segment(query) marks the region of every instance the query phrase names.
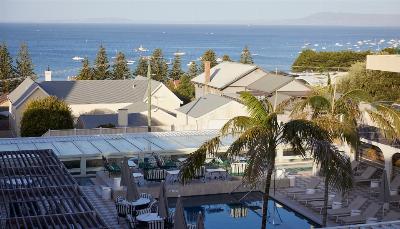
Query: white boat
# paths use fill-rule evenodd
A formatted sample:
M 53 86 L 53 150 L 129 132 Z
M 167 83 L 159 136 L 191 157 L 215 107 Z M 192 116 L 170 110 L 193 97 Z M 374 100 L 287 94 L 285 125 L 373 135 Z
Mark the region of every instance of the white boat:
M 188 66 L 192 66 L 190 65 L 194 64 L 194 61 L 190 61 L 187 65 Z
M 135 63 L 135 61 L 133 60 L 128 60 L 127 63 L 129 65 L 131 65 Z
M 259 56 L 259 54 L 258 53 L 254 53 L 254 54 L 251 55 L 253 56 Z
M 314 44 L 315 47 L 318 47 L 320 45 L 318 44 Z
M 140 47 L 136 49 L 135 48 L 135 52 L 145 52 L 149 51 L 149 50 L 145 48 L 141 45 L 140 46 Z
M 306 49 L 308 47 L 306 46 L 302 46 L 302 49 Z
M 165 63 L 168 65 L 171 65 L 172 63 L 172 58 L 169 58 L 169 61 Z
M 342 47 L 343 45 L 339 43 L 335 43 L 335 46 Z
M 326 50 L 326 47 L 322 47 L 322 50 Z
M 187 55 L 185 54 L 187 53 L 178 51 L 173 54 L 176 56 L 180 56 Z
M 81 61 L 85 59 L 83 57 L 75 56 L 71 59 L 75 61 Z
M 219 63 L 224 61 L 223 60 L 223 59 L 219 57 L 215 60 Z

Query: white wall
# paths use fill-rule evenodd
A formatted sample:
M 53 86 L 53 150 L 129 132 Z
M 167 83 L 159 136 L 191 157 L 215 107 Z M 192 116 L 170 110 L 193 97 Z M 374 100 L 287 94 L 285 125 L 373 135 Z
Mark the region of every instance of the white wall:
M 108 104 L 110 103 L 106 103 L 104 104 L 69 104 L 70 107 L 72 111 L 72 113 L 74 117 L 78 117 L 82 114 L 95 110 L 101 110 L 112 111 L 116 113 L 119 111 L 117 110 L 125 107 L 131 104 L 132 103 L 114 103 Z
M 241 104 L 235 101 L 232 101 L 200 117 L 196 118 L 192 117 L 180 112 L 177 112 L 177 125 L 180 126 L 187 125 L 191 127 L 196 130 L 213 129 L 219 129 L 230 119 L 237 116 L 245 116 L 248 114 L 245 107 Z
M 158 106 L 167 110 L 172 111 L 180 107 L 181 103 L 180 99 L 163 84 L 161 84 L 161 86 L 155 91 L 153 91 L 151 104 Z M 146 97 L 144 102 L 148 102 Z

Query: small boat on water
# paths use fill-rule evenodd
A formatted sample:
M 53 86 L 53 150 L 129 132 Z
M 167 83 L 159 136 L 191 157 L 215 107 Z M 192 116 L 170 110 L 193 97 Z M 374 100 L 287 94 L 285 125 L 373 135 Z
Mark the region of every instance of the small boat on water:
M 322 47 L 322 50 L 326 50 L 326 47 Z
M 215 60 L 219 63 L 224 61 L 223 60 L 223 59 L 219 57 Z
M 190 61 L 187 65 L 188 66 L 192 66 L 190 65 L 194 64 L 194 61 Z
M 176 56 L 182 56 L 187 54 L 184 52 L 178 51 L 174 53 L 172 53 Z
M 80 61 L 84 60 L 84 58 L 79 56 L 75 56 L 71 59 L 75 61 Z
M 136 61 L 132 60 L 127 60 L 127 64 L 130 65 L 134 64 Z
M 149 50 L 145 48 L 141 45 L 140 46 L 140 47 L 136 49 L 135 48 L 135 52 L 145 52 L 149 51 Z

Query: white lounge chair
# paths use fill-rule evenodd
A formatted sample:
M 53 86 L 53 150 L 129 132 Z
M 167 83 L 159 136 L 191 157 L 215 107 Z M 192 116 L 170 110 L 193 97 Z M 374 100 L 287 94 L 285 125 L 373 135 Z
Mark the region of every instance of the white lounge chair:
M 344 216 L 350 215 L 352 210 L 357 210 L 361 208 L 367 201 L 367 199 L 363 197 L 359 196 L 357 196 L 349 205 L 348 207 L 337 209 L 329 209 L 328 211 L 328 215 L 332 217 L 336 217 L 336 221 L 337 221 L 339 217 Z
M 370 181 L 372 176 L 374 175 L 377 170 L 377 168 L 370 166 L 366 168 L 361 175 L 357 176 L 354 177 L 354 181 L 355 183 L 362 182 Z
M 311 209 L 312 208 L 318 210 L 320 213 L 321 214 L 324 207 L 324 200 L 319 200 L 321 201 L 314 201 L 310 202 Z M 332 203 L 335 202 L 342 202 L 342 196 L 340 194 L 336 194 L 331 200 L 328 200 L 327 207 L 328 209 L 332 207 Z
M 366 222 L 368 218 L 372 218 L 375 217 L 375 216 L 381 208 L 379 204 L 375 203 L 371 203 L 367 208 L 366 210 L 361 213 L 363 214 L 352 216 L 348 216 L 340 218 L 338 219 L 344 224 L 353 224 L 364 223 Z
M 320 181 L 319 179 L 315 178 L 314 178 L 306 184 L 306 188 L 302 188 L 296 187 L 288 188 L 285 190 L 288 196 L 289 195 L 293 195 L 293 199 L 295 198 L 296 194 L 298 194 L 305 193 L 307 189 L 314 189 L 319 185 Z
M 301 202 L 305 202 L 304 203 L 306 206 L 309 202 L 314 201 L 324 200 L 324 193 L 316 193 L 312 194 L 303 194 L 297 195 L 297 201 Z

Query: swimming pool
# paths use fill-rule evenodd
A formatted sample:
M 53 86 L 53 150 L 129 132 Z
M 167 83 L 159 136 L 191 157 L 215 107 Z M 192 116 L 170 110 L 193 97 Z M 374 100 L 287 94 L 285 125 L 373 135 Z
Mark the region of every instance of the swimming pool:
M 186 220 L 188 224 L 195 224 L 199 211 L 205 216 L 205 228 L 208 229 L 227 228 L 231 229 L 248 228 L 260 228 L 262 215 L 262 193 L 258 192 L 252 192 L 245 197 L 246 193 L 241 193 L 218 195 L 214 195 L 190 197 L 185 197 L 183 200 L 183 205 L 185 210 Z M 269 200 L 269 228 L 300 229 L 313 228 L 318 225 L 310 221 L 299 214 L 272 200 Z M 169 198 L 169 207 L 173 210 L 176 202 L 176 198 Z

